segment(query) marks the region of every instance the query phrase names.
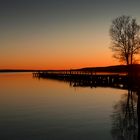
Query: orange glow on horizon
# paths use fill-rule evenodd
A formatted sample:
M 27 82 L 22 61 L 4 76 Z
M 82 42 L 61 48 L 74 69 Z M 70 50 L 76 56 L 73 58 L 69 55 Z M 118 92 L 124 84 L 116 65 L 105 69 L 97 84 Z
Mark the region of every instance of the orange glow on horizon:
M 58 63 L 51 63 L 45 64 L 45 62 L 41 61 L 37 63 L 33 63 L 33 62 L 28 63 L 28 61 L 26 62 L 27 61 L 20 63 L 13 63 L 12 65 L 12 63 L 5 65 L 1 63 L 1 65 L 0 69 L 36 69 L 34 70 L 38 69 L 42 70 L 51 69 L 75 69 L 87 67 L 99 67 L 106 66 L 115 65 L 119 65 L 119 64 L 117 61 L 110 59 L 111 60 L 107 59 L 103 60 L 101 59 L 97 61 L 96 61 L 93 59 L 89 61 L 87 60 L 83 60 L 85 61 L 81 60 L 80 62 L 80 60 L 62 61 L 60 59 Z
M 101 66 L 118 65 L 118 61 L 113 59 L 112 57 L 112 53 L 109 49 L 109 46 L 110 42 L 109 37 L 105 34 L 98 33 L 97 30 L 94 35 L 92 31 L 93 30 L 88 30 L 84 29 L 86 30 L 80 30 L 77 34 L 73 36 L 73 33 L 72 35 L 66 34 L 58 35 L 47 38 L 47 34 L 44 34 L 40 36 L 38 35 L 29 36 L 24 38 L 13 38 L 7 39 L 0 42 L 1 46 L 3 46 L 3 52 L 0 57 L 0 69 L 41 69 L 39 70 L 48 69 L 75 69 L 87 67 L 97 67 Z M 11 50 L 9 48 L 15 48 Z

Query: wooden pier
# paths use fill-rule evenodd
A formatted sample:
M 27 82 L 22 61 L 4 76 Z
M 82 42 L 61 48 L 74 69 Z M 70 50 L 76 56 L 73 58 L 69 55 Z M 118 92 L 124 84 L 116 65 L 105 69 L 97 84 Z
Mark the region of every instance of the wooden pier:
M 45 78 L 59 80 L 67 82 L 71 83 L 70 84 L 70 86 L 76 86 L 76 87 L 80 86 L 84 87 L 85 86 L 95 87 L 97 86 L 112 87 L 116 87 L 127 88 L 128 86 L 128 80 L 129 80 L 127 75 L 121 74 L 114 74 L 108 73 L 104 74 L 98 73 L 98 74 L 92 71 L 78 71 L 65 70 L 61 71 L 41 71 L 35 72 L 33 73 L 33 77 L 41 78 Z

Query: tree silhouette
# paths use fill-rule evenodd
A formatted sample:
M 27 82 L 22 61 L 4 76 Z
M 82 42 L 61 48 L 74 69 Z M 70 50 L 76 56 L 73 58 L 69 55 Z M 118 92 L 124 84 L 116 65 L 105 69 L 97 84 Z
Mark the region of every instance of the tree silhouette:
M 131 16 L 126 16 L 125 15 L 118 17 L 112 21 L 112 24 L 110 30 L 110 34 L 112 41 L 112 46 L 110 47 L 114 53 L 114 57 L 124 62 L 128 65 L 133 63 L 134 61 L 134 55 L 138 54 L 140 51 L 140 26 L 137 24 L 136 19 L 129 17 Z

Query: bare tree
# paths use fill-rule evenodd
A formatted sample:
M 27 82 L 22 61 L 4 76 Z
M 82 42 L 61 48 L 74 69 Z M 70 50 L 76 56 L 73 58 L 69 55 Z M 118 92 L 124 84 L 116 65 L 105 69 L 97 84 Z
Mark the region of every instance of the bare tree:
M 125 62 L 127 65 L 132 64 L 133 64 L 135 55 L 140 53 L 140 26 L 137 24 L 136 19 L 134 19 L 129 16 L 127 16 L 123 15 L 123 16 L 118 17 L 112 21 L 112 24 L 110 30 L 110 34 L 112 41 L 112 46 L 110 47 L 114 53 L 114 57 L 120 60 L 121 61 Z

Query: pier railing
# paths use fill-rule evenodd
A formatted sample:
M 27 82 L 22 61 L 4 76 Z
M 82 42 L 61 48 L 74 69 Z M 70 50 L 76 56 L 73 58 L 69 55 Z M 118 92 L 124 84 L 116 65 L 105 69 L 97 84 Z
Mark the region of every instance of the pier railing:
M 33 73 L 33 77 L 42 78 L 54 79 L 64 81 L 69 82 L 71 86 L 88 86 L 93 87 L 100 86 L 115 87 L 128 88 L 130 79 L 127 74 L 121 73 L 111 73 L 103 72 L 105 73 L 90 71 L 75 71 L 67 70 L 64 70 L 60 71 L 41 71 L 35 72 Z

